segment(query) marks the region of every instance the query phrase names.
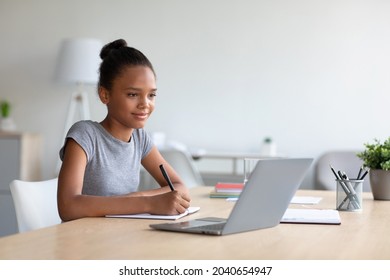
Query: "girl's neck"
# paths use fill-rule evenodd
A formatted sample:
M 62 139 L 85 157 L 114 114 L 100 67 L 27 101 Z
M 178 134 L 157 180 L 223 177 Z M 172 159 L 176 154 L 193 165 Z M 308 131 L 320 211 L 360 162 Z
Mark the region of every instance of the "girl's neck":
M 126 142 L 130 142 L 133 130 L 133 129 L 126 128 L 120 124 L 111 121 L 106 117 L 100 124 L 102 125 L 104 129 L 114 137 L 122 141 Z

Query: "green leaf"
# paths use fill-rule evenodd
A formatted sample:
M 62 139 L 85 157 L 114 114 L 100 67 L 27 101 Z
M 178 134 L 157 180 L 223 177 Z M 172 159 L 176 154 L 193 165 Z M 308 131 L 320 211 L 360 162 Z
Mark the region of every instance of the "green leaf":
M 11 107 L 9 102 L 5 101 L 1 101 L 0 103 L 0 107 L 1 117 L 5 118 L 9 117 L 10 113 L 10 107 Z
M 374 143 L 365 143 L 364 145 L 366 149 L 362 152 L 356 154 L 358 157 L 363 160 L 364 166 L 373 169 L 377 169 L 390 170 L 390 137 L 382 143 L 377 139 L 374 139 Z

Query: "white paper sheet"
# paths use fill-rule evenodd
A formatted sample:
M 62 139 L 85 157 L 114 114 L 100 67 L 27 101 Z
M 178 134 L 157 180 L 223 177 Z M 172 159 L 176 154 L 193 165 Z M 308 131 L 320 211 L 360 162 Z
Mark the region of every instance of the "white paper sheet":
M 199 211 L 200 207 L 189 207 L 184 213 L 176 215 L 155 215 L 147 213 L 135 214 L 130 214 L 132 215 L 127 214 L 111 215 L 106 215 L 106 217 L 111 218 L 124 218 L 143 219 L 147 219 L 166 220 L 176 220 L 187 215 L 194 213 L 198 211 Z
M 340 224 L 341 220 L 338 211 L 333 209 L 287 209 L 283 217 L 282 218 L 281 223 L 303 223 L 324 224 Z

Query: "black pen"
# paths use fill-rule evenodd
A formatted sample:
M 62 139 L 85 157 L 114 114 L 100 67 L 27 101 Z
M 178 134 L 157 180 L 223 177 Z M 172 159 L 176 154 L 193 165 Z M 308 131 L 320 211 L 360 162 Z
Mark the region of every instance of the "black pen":
M 169 186 L 172 192 L 173 191 L 175 190 L 173 185 L 162 163 L 159 167 L 163 175 Z
M 368 171 L 367 169 L 364 174 L 361 176 L 360 180 L 363 180 L 366 175 L 367 175 Z
M 357 180 L 359 180 L 361 173 L 363 169 L 363 166 L 361 166 L 358 173 L 357 178 Z
M 332 166 L 331 164 L 330 166 L 331 170 L 335 176 L 337 180 L 340 180 L 341 178 L 340 179 L 336 172 Z
M 340 178 L 339 176 L 336 172 L 332 166 L 331 164 L 330 166 L 331 170 L 335 176 L 336 178 L 336 180 L 340 181 L 340 184 L 347 195 L 348 198 L 350 195 L 350 193 L 347 187 L 342 180 L 343 180 L 342 176 L 339 170 Z

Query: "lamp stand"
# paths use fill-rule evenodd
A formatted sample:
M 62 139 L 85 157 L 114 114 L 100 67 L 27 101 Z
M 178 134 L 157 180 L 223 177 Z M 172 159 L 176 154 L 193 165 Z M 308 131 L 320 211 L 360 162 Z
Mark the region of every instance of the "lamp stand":
M 89 120 L 90 118 L 90 112 L 89 108 L 88 95 L 86 91 L 81 90 L 72 93 L 65 125 L 62 141 L 65 141 L 66 136 L 68 132 L 71 127 L 75 122 L 75 116 L 77 112 L 79 115 L 79 119 L 84 120 Z M 61 165 L 62 161 L 59 158 L 57 165 L 56 172 L 58 175 L 61 167 Z
M 74 92 L 72 95 L 69 108 L 68 111 L 64 133 L 64 138 L 62 139 L 65 139 L 67 133 L 70 128 L 75 121 L 75 114 L 78 106 L 79 111 L 79 115 L 81 119 L 86 120 L 90 119 L 90 114 L 88 102 L 88 96 L 87 92 L 83 91 L 79 91 L 81 92 Z

